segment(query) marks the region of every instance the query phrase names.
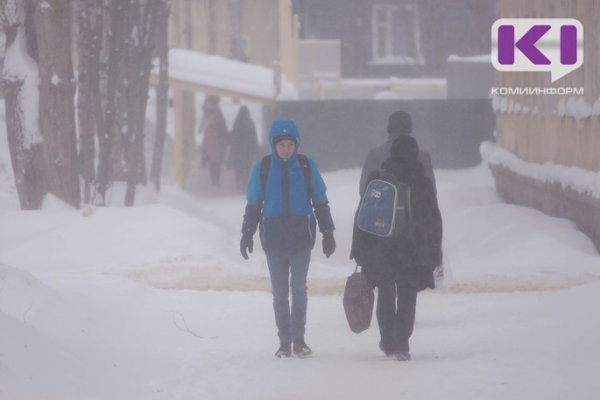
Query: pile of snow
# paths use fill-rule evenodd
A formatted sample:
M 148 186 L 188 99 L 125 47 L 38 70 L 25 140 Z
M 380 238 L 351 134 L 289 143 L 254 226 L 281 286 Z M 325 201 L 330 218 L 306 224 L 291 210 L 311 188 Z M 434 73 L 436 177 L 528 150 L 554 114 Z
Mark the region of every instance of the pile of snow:
M 484 63 L 491 64 L 491 54 L 484 54 L 480 55 L 464 57 L 452 54 L 447 57 L 447 62 L 459 62 L 480 63 Z
M 21 127 L 23 139 L 22 147 L 29 149 L 31 145 L 44 141 L 39 130 L 39 92 L 38 88 L 39 82 L 39 76 L 37 62 L 28 55 L 26 47 L 25 29 L 20 24 L 15 39 L 11 46 L 7 48 L 5 52 L 2 72 L 3 78 L 7 83 L 10 82 L 17 83 L 21 85 L 16 103 L 22 117 L 21 122 Z M 2 104 L 2 113 L 4 113 L 4 101 Z
M 187 356 L 182 346 L 187 345 L 188 350 L 192 341 L 187 332 L 182 333 L 182 314 L 174 309 L 179 305 L 168 301 L 163 294 L 115 277 L 96 276 L 92 278 L 71 274 L 46 280 L 56 287 L 50 287 L 22 270 L 0 265 L 0 325 L 2 332 L 0 339 L 0 398 L 13 399 L 139 398 L 141 392 L 156 395 L 154 380 L 178 368 L 178 362 Z M 180 347 L 169 345 L 165 343 L 178 343 Z
M 11 265 L 23 266 L 38 271 L 50 270 L 97 271 L 101 272 L 167 264 L 171 262 L 185 264 L 186 259 L 207 267 L 220 265 L 225 258 L 213 249 L 230 247 L 236 242 L 213 223 L 202 222 L 168 206 L 156 204 L 131 208 L 98 208 L 88 209 L 84 212 L 75 210 L 51 210 L 23 212 L 19 211 L 4 213 L 2 217 L 3 224 L 11 229 L 0 229 L 0 250 L 3 260 L 9 260 Z
M 600 97 L 590 104 L 586 98 L 582 96 L 561 96 L 556 104 L 556 115 L 560 117 L 572 117 L 578 120 L 600 115 Z M 538 106 L 532 106 L 524 105 L 511 98 L 504 96 L 492 95 L 492 108 L 497 113 L 511 113 L 535 115 L 539 114 L 539 110 Z
M 503 166 L 520 175 L 546 183 L 555 183 L 559 184 L 564 188 L 569 188 L 581 194 L 587 194 L 600 199 L 600 172 L 596 172 L 573 166 L 568 166 L 552 163 L 546 163 L 542 164 L 527 162 L 519 158 L 514 154 L 492 143 L 487 142 L 482 144 L 482 155 L 490 164 Z

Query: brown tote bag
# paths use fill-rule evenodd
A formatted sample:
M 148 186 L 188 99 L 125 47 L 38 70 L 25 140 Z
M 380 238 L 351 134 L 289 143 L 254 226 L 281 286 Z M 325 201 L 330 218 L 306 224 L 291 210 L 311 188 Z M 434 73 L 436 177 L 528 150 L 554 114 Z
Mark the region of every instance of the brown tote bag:
M 345 288 L 343 298 L 343 304 L 348 323 L 352 332 L 359 333 L 367 329 L 370 325 L 372 317 L 374 302 L 374 288 L 368 281 L 362 271 L 358 271 L 358 265 L 353 274 L 348 277 Z

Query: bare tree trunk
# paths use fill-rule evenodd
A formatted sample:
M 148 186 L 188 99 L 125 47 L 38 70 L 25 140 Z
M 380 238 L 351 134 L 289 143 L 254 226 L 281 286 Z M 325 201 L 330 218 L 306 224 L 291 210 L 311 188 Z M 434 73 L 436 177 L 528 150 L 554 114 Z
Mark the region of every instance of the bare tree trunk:
M 25 140 L 22 123 L 23 119 L 23 112 L 21 103 L 19 99 L 22 91 L 23 81 L 17 80 L 3 80 L 3 88 L 6 105 L 6 117 L 8 140 L 17 191 L 21 209 L 26 210 L 39 209 L 46 191 L 44 186 L 45 180 L 43 172 L 43 146 L 42 142 L 25 144 Z
M 72 67 L 70 37 L 69 0 L 34 0 L 34 16 L 37 34 L 39 70 L 40 106 L 40 123 L 47 160 L 46 171 L 47 190 L 78 209 L 81 201 L 78 171 L 76 133 L 75 129 L 74 96 L 75 88 Z
M 45 186 L 43 148 L 42 138 L 39 131 L 37 103 L 38 104 L 37 80 L 38 72 L 35 53 L 37 49 L 33 19 L 29 17 L 32 3 L 28 0 L 22 2 L 11 0 L 1 0 L 0 5 L 0 25 L 6 36 L 6 46 L 4 72 L 2 79 L 2 88 L 5 100 L 8 144 L 15 178 L 15 182 L 20 203 L 21 209 L 39 209 L 46 191 Z
M 168 68 L 169 64 L 168 59 L 168 22 L 169 10 L 166 2 L 160 2 L 157 19 L 156 44 L 156 52 L 159 58 L 159 80 L 156 92 L 156 124 L 155 141 L 151 169 L 150 178 L 158 192 L 160 190 L 160 186 L 165 138 L 166 136 L 166 130 L 168 103 L 168 93 L 169 87 Z
M 79 57 L 78 70 L 78 95 L 77 100 L 80 146 L 79 153 L 80 173 L 84 182 L 84 203 L 89 204 L 92 200 L 92 186 L 95 179 L 95 137 L 100 131 L 101 114 L 97 111 L 101 109 L 100 76 L 101 68 L 100 59 L 102 48 L 103 20 L 103 5 L 96 0 L 78 0 L 78 53 Z
M 124 49 L 124 43 L 125 31 L 129 22 L 127 13 L 130 0 L 110 0 L 108 5 L 109 9 L 108 23 L 110 27 L 105 37 L 108 43 L 107 66 L 105 81 L 105 100 L 103 106 L 104 123 L 99 138 L 99 157 L 96 184 L 97 203 L 104 206 L 106 202 L 106 193 L 111 182 L 114 178 L 111 157 L 114 137 L 120 132 L 117 115 L 118 108 L 117 103 L 121 96 L 122 83 L 121 72 L 123 68 L 122 64 Z
M 133 46 L 128 54 L 133 55 L 129 61 L 128 80 L 131 86 L 130 98 L 131 116 L 129 124 L 126 159 L 127 169 L 127 186 L 125 200 L 125 206 L 133 206 L 135 198 L 135 191 L 140 173 L 145 170 L 141 168 L 144 154 L 144 126 L 149 86 L 149 78 L 152 67 L 151 61 L 156 37 L 155 31 L 158 13 L 162 0 L 139 0 L 134 5 L 137 9 L 137 24 L 136 41 L 130 42 Z

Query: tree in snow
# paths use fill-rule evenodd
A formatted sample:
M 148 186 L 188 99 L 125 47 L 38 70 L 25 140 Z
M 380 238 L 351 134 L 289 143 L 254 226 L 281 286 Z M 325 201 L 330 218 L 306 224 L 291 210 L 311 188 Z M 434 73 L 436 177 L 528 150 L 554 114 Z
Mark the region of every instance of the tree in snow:
M 43 159 L 43 140 L 39 129 L 38 112 L 38 74 L 36 40 L 33 21 L 30 11 L 33 5 L 32 1 L 6 0 L 0 0 L 0 25 L 6 36 L 6 47 L 2 86 L 5 99 L 7 131 L 8 140 L 19 200 L 22 209 L 35 209 L 39 208 L 46 192 Z
M 166 53 L 167 0 L 0 0 L 0 27 L 7 36 L 6 60 L 2 84 L 6 99 L 8 136 L 20 201 L 23 209 L 39 208 L 46 193 L 51 193 L 78 208 L 81 201 L 79 175 L 84 179 L 84 202 L 104 205 L 106 193 L 112 182 L 119 180 L 127 182 L 125 205 L 134 205 L 136 184 L 146 180 L 143 145 L 145 115 L 154 46 L 159 37 L 162 42 L 162 88 L 159 92 L 159 122 L 154 161 L 158 166 L 161 161 L 165 124 L 160 117 L 166 111 Z M 73 77 L 73 42 L 77 42 L 78 82 Z M 77 38 L 72 37 L 71 10 L 77 21 Z M 74 95 L 78 88 L 76 125 Z M 76 146 L 79 136 L 79 154 Z
M 125 205 L 134 205 L 136 183 L 145 183 L 145 164 L 143 148 L 145 114 L 149 87 L 149 78 L 152 67 L 152 57 L 156 36 L 155 32 L 160 12 L 166 4 L 165 0 L 110 0 L 109 13 L 107 62 L 106 99 L 104 130 L 100 136 L 99 161 L 97 179 L 97 194 L 102 204 L 111 181 L 127 181 Z
M 72 63 L 69 5 L 70 0 L 34 0 L 33 12 L 37 35 L 39 74 L 39 119 L 46 155 L 45 170 L 47 191 L 75 207 L 79 208 L 81 200 L 78 174 L 79 170 L 78 165 L 74 102 L 75 86 Z
M 159 61 L 159 80 L 156 91 L 156 127 L 154 148 L 150 174 L 150 178 L 154 184 L 157 191 L 160 190 L 160 183 L 161 171 L 166 133 L 169 85 L 168 78 L 168 27 L 169 5 L 167 2 L 159 2 L 157 13 L 156 44 L 156 55 Z
M 79 145 L 79 153 L 80 173 L 83 180 L 83 202 L 89 204 L 92 200 L 92 190 L 96 176 L 95 167 L 96 145 L 96 138 L 104 129 L 104 124 L 101 85 L 101 77 L 106 76 L 104 64 L 102 63 L 103 41 L 106 31 L 104 24 L 106 13 L 106 1 L 88 0 L 79 0 L 75 5 L 75 12 L 78 24 L 77 44 L 78 64 L 78 91 L 77 102 Z
M 2 81 L 6 102 L 7 130 L 12 162 L 21 209 L 35 209 L 40 207 L 44 196 L 49 193 L 78 208 L 80 204 L 73 98 L 74 94 L 74 85 L 71 61 L 68 0 L 2 0 L 0 4 L 0 23 L 7 37 L 7 45 L 4 74 Z

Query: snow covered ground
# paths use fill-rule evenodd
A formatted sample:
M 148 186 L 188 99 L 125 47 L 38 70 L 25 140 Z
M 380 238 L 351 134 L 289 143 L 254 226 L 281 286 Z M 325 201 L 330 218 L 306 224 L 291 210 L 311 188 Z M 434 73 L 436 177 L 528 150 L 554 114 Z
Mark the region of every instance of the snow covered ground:
M 338 250 L 328 261 L 316 246 L 309 274 L 309 306 L 307 341 L 316 353 L 309 359 L 277 359 L 272 356 L 278 344 L 274 325 L 265 256 L 259 248 L 247 262 L 238 253 L 239 231 L 244 204 L 243 195 L 195 196 L 167 185 L 161 194 L 138 192 L 142 204 L 133 208 L 114 207 L 73 210 L 50 199 L 42 211 L 20 212 L 5 158 L 0 164 L 0 400 L 69 399 L 362 399 L 366 398 L 429 399 L 597 399 L 600 394 L 600 312 L 600 257 L 591 242 L 567 221 L 501 202 L 494 190 L 493 181 L 485 165 L 463 171 L 436 171 L 444 224 L 444 259 L 451 272 L 447 288 L 419 294 L 416 328 L 411 342 L 413 361 L 401 363 L 385 358 L 377 348 L 378 332 L 375 319 L 370 329 L 357 336 L 348 329 L 341 302 L 344 280 L 355 268 L 348 258 L 352 219 L 358 198 L 358 169 L 325 174 L 337 232 Z

